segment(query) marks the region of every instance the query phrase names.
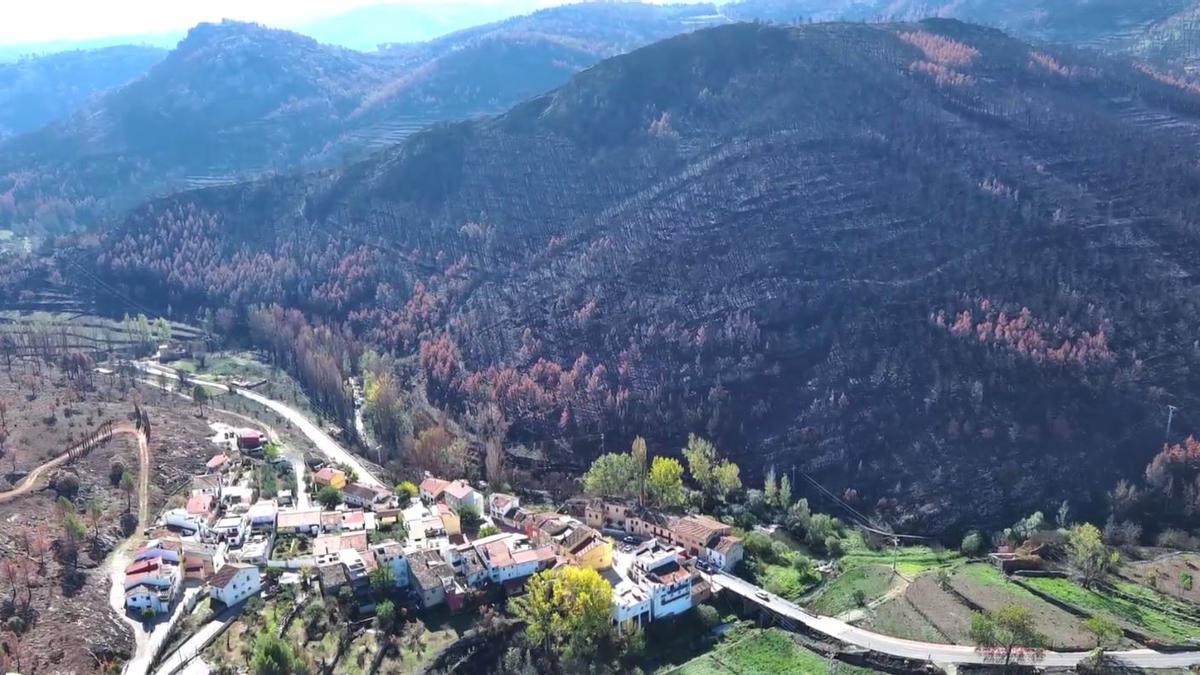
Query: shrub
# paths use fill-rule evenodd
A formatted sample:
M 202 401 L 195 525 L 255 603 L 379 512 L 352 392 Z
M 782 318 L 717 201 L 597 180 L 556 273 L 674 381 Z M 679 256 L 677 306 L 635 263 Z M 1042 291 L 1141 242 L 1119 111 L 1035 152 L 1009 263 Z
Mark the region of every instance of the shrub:
M 1180 579 L 1180 585 L 1183 590 L 1190 591 L 1193 589 L 1194 578 L 1192 572 L 1181 572 Z
M 978 531 L 973 530 L 967 533 L 964 537 L 960 545 L 960 550 L 963 555 L 969 557 L 977 557 L 982 554 L 985 548 L 985 542 L 982 534 Z
M 54 490 L 58 495 L 70 498 L 74 497 L 78 492 L 80 485 L 77 477 L 71 474 L 65 473 L 56 477 L 54 483 Z
M 866 594 L 864 590 L 860 588 L 855 588 L 852 593 L 852 597 L 855 605 L 859 607 L 864 607 L 866 604 Z
M 710 605 L 704 604 L 697 607 L 697 614 L 703 625 L 710 629 L 720 624 L 721 620 L 718 611 Z

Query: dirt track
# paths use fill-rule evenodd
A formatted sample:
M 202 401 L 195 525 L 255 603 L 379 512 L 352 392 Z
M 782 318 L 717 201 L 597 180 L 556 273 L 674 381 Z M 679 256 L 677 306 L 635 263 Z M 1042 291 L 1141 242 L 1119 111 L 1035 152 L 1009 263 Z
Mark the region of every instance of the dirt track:
M 148 508 L 148 485 L 149 451 L 145 438 L 131 425 L 127 423 L 120 423 L 112 426 L 110 430 L 97 439 L 95 443 L 102 443 L 119 434 L 132 434 L 138 437 L 141 456 L 141 479 L 139 507 L 139 518 L 144 522 Z M 71 449 L 32 470 L 19 485 L 11 490 L 0 493 L 0 503 L 6 503 L 29 493 L 36 487 L 41 478 L 49 472 L 68 463 L 71 459 Z

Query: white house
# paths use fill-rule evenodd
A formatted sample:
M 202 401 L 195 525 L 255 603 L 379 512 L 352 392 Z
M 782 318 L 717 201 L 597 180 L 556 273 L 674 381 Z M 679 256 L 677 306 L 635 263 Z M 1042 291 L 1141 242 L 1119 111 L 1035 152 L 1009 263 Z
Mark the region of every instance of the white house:
M 622 580 L 613 590 L 612 621 L 619 625 L 632 621 L 640 624 L 650 620 L 651 606 L 651 599 L 647 590 L 627 580 Z
M 511 495 L 500 493 L 493 493 L 488 498 L 488 513 L 494 522 L 501 522 L 511 527 L 515 526 L 513 518 L 520 506 L 520 501 L 518 497 Z
M 446 486 L 443 492 L 445 503 L 458 514 L 463 508 L 473 508 L 477 514 L 483 515 L 485 506 L 483 495 L 470 486 L 465 480 L 455 480 Z
M 556 558 L 553 549 L 549 546 L 534 548 L 530 547 L 526 538 L 519 535 L 503 533 L 480 539 L 472 543 L 491 580 L 497 583 L 527 577 L 544 568 L 552 565 Z
M 260 592 L 261 588 L 261 580 L 259 568 L 253 564 L 235 563 L 227 563 L 209 580 L 209 596 L 214 599 L 219 600 L 227 606 L 232 606 Z
M 212 495 L 215 499 L 220 500 L 222 495 L 223 479 L 220 474 L 207 474 L 201 475 L 193 476 L 192 480 L 191 491 L 191 496 L 202 495 Z
M 636 556 L 630 574 L 638 584 L 649 591 L 651 599 L 651 619 L 656 620 L 681 613 L 691 608 L 691 585 L 692 575 L 680 565 L 678 556 L 682 549 L 675 547 L 665 547 L 655 542 L 651 545 L 643 548 Z
M 155 614 L 164 614 L 169 612 L 173 597 L 168 588 L 158 587 L 148 583 L 140 583 L 125 590 L 125 602 L 127 611 L 134 616 L 140 616 L 149 611 Z
M 371 546 L 377 565 L 391 567 L 396 587 L 405 587 L 409 585 L 409 565 L 401 544 L 393 540 L 387 540 Z
M 343 501 L 349 506 L 370 509 L 386 504 L 390 497 L 390 493 L 358 482 L 348 483 L 342 491 Z
M 274 500 L 267 499 L 258 501 L 248 509 L 246 516 L 251 529 L 259 531 L 267 530 L 272 531 L 275 529 L 275 524 L 278 507 Z
M 168 510 L 164 515 L 164 521 L 167 526 L 174 527 L 187 532 L 196 534 L 203 533 L 207 526 L 208 516 L 203 516 L 190 513 L 187 509 L 180 508 Z
M 732 536 L 720 536 L 713 545 L 707 548 L 706 555 L 708 561 L 726 571 L 733 570 L 743 558 L 744 552 L 744 546 L 740 538 Z
M 218 540 L 223 541 L 235 546 L 241 545 L 245 537 L 247 530 L 247 519 L 242 516 L 226 516 L 216 521 L 209 530 Z
M 433 477 L 427 477 L 421 483 L 419 487 L 420 498 L 427 504 L 433 503 L 441 498 L 449 482 L 444 480 Z

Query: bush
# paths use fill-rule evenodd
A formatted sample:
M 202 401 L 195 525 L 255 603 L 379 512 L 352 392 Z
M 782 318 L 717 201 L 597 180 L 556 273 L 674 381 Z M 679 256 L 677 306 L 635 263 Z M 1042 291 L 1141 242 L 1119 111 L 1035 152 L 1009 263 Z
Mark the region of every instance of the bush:
M 1157 545 L 1164 548 L 1169 548 L 1179 550 L 1196 550 L 1200 549 L 1200 539 L 1191 535 L 1184 531 L 1179 529 L 1168 529 L 1161 532 L 1158 536 L 1156 540 Z
M 58 495 L 70 498 L 73 498 L 78 492 L 80 485 L 77 477 L 68 473 L 64 473 L 58 475 L 55 479 L 53 488 Z
M 1192 572 L 1181 572 L 1180 579 L 1180 585 L 1183 590 L 1190 591 L 1193 589 L 1194 578 Z
M 830 535 L 825 539 L 824 544 L 825 550 L 830 557 L 840 557 L 843 552 L 843 547 L 841 539 L 834 535 Z
M 977 557 L 981 555 L 985 548 L 985 542 L 982 534 L 978 531 L 972 530 L 965 535 L 961 543 L 960 548 L 961 553 L 967 557 Z
M 765 560 L 769 560 L 773 554 L 773 542 L 770 537 L 760 532 L 751 532 L 746 535 L 744 542 L 744 548 L 746 553 L 751 557 Z
M 710 605 L 702 604 L 697 607 L 697 614 L 701 622 L 707 628 L 712 629 L 721 623 L 721 619 L 717 610 Z
M 463 531 L 475 531 L 483 521 L 479 511 L 472 507 L 463 507 L 458 514 Z
M 854 603 L 857 607 L 864 607 L 867 601 L 865 592 L 862 588 L 857 588 L 852 591 L 852 596 Z

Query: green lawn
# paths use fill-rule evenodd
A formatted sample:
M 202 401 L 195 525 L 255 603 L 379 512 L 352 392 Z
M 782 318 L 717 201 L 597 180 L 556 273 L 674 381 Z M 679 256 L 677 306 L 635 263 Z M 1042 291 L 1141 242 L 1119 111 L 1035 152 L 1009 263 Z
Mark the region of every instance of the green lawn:
M 827 583 L 809 605 L 809 609 L 824 615 L 835 616 L 858 606 L 855 599 L 856 591 L 861 591 L 866 603 L 885 594 L 891 584 L 893 576 L 891 568 L 880 565 L 861 565 L 849 569 Z
M 829 671 L 828 659 L 799 645 L 786 633 L 778 629 L 771 629 L 757 632 L 729 646 L 721 648 L 692 660 L 673 671 L 673 675 L 772 675 L 784 673 L 807 674 L 825 673 Z M 838 663 L 838 673 L 854 675 L 867 675 L 875 671 Z
M 1200 622 L 1188 621 L 1161 611 L 1162 607 L 1170 606 L 1170 602 L 1152 590 L 1143 588 L 1140 592 L 1144 600 L 1140 602 L 1134 602 L 1124 598 L 1086 589 L 1072 580 L 1064 578 L 1034 578 L 1022 579 L 1025 584 L 1061 601 L 1072 605 L 1087 612 L 1103 614 L 1164 641 L 1181 643 L 1200 634 Z

